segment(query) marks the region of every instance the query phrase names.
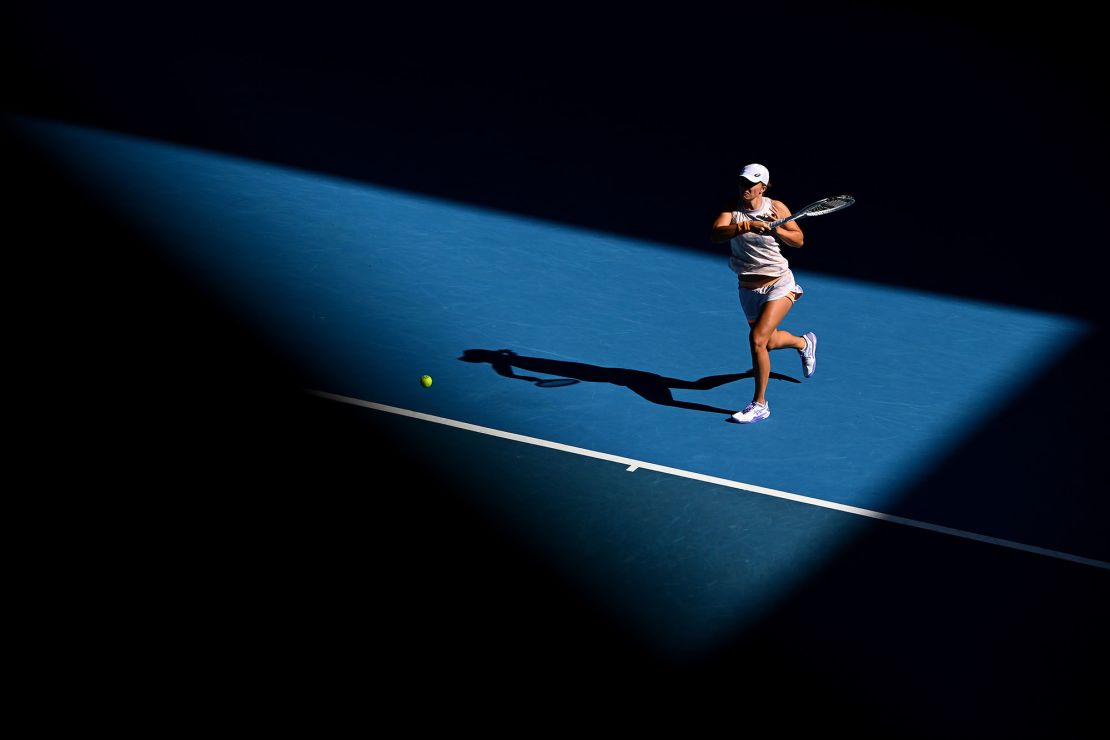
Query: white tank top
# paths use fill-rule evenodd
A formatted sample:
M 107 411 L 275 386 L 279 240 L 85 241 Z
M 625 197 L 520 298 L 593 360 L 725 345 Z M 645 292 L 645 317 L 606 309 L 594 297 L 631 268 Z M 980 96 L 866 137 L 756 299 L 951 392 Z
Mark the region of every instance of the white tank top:
M 782 254 L 779 242 L 772 236 L 750 232 L 737 235 L 730 240 L 731 251 L 730 268 L 738 274 L 754 274 L 772 276 L 783 275 L 789 268 L 788 260 Z M 772 221 L 772 199 L 763 197 L 761 206 L 757 209 L 733 211 L 732 224 L 747 221 Z

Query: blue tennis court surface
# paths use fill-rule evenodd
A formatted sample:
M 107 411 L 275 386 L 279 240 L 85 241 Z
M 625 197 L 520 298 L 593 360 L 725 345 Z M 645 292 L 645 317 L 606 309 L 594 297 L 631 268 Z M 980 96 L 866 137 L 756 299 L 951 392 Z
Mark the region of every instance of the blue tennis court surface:
M 819 336 L 818 372 L 804 381 L 796 352 L 774 352 L 770 421 L 746 427 L 724 422 L 752 395 L 745 327 L 726 257 L 679 245 L 647 242 L 121 135 L 38 121 L 22 121 L 23 132 L 85 182 L 108 207 L 147 230 L 179 266 L 307 367 L 306 387 L 364 407 L 362 412 L 434 419 L 398 422 L 397 433 L 430 442 L 422 451 L 432 466 L 465 449 L 515 481 L 537 469 L 547 482 L 483 489 L 482 502 L 664 651 L 704 652 L 787 596 L 792 586 L 853 541 L 871 514 L 1103 567 L 1108 559 L 1104 522 L 1081 520 L 1083 511 L 1052 495 L 1011 497 L 1006 486 L 965 488 L 908 496 L 928 473 L 1041 376 L 1054 356 L 1088 337 L 1092 327 L 1075 318 L 806 273 L 802 252 L 793 264 L 805 293 L 784 326 Z M 494 458 L 480 444 L 499 437 Z M 761 489 L 796 501 L 759 495 Z
M 927 501 L 904 507 L 898 495 L 1038 376 L 1052 358 L 1091 331 L 1084 320 L 805 273 L 803 249 L 794 264 L 806 294 L 784 324 L 796 333 L 813 330 L 821 341 L 817 373 L 804 383 L 796 353 L 774 352 L 770 422 L 746 427 L 723 422 L 751 398 L 750 361 L 734 283 L 723 257 L 665 244 L 644 242 L 128 137 L 37 122 L 29 125 L 36 138 L 86 177 L 106 201 L 161 236 L 174 258 L 242 310 L 259 329 L 311 363 L 318 390 L 694 472 L 961 529 L 960 509 L 933 510 Z M 1096 557 L 1098 543 L 1039 541 L 1033 535 L 1026 544 Z M 418 383 L 425 372 L 435 379 L 429 390 Z M 1016 533 L 1000 530 L 982 534 L 1007 539 Z

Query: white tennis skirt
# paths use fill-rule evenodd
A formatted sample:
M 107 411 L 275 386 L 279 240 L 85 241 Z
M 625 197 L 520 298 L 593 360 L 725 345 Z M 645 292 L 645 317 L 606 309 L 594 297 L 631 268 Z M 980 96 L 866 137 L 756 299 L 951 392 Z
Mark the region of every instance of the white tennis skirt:
M 739 288 L 739 299 L 746 318 L 750 322 L 756 321 L 764 305 L 770 301 L 785 298 L 795 302 L 804 292 L 801 286 L 796 283 L 792 271 L 788 269 L 778 280 L 758 288 Z

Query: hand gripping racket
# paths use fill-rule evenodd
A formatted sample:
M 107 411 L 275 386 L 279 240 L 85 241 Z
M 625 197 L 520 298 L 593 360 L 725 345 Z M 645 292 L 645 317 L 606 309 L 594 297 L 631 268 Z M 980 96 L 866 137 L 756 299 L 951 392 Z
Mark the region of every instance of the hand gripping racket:
M 775 228 L 785 223 L 802 218 L 829 214 L 847 207 L 855 203 L 855 198 L 850 195 L 838 195 L 817 201 L 806 206 L 789 216 L 771 223 L 770 227 Z

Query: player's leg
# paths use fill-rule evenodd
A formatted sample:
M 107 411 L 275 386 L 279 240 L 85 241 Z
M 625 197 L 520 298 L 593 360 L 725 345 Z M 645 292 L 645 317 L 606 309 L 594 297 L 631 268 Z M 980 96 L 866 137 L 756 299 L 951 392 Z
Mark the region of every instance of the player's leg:
M 793 301 L 785 297 L 766 301 L 757 320 L 751 326 L 749 338 L 755 384 L 753 402 L 766 404 L 765 396 L 770 373 L 770 360 L 769 353 L 771 341 L 778 331 L 777 327 L 785 317 L 793 305 Z M 794 338 L 804 346 L 804 340 L 798 337 Z M 790 341 L 784 336 L 779 340 Z
M 767 346 L 769 351 L 780 349 L 789 348 L 797 350 L 804 350 L 806 345 L 806 340 L 802 337 L 796 336 L 787 331 L 776 328 L 768 342 Z M 796 293 L 789 293 L 785 297 L 793 304 L 800 295 Z
M 810 378 L 815 370 L 816 358 L 816 337 L 811 331 L 802 336 L 796 336 L 784 330 L 776 329 L 768 342 L 768 351 L 779 349 L 789 348 L 798 351 L 802 364 L 804 378 Z M 798 294 L 792 293 L 786 296 L 792 303 L 796 301 Z
M 770 351 L 787 348 L 791 348 L 797 350 L 803 350 L 805 347 L 805 338 L 796 336 L 784 330 L 776 329 L 767 343 L 767 349 Z

